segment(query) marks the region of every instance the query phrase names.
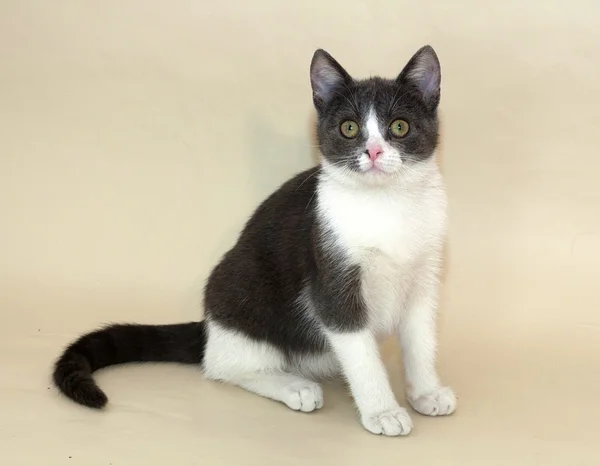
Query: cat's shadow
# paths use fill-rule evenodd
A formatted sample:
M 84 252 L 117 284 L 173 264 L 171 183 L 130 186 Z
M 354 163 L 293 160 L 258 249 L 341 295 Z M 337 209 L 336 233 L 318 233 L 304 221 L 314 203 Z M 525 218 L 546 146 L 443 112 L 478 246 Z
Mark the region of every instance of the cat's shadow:
M 258 203 L 263 200 L 283 183 L 294 175 L 318 164 L 319 156 L 316 139 L 316 116 L 312 113 L 307 122 L 306 130 L 292 136 L 276 131 L 267 120 L 256 114 L 248 118 L 247 127 L 249 138 L 249 153 L 251 158 L 249 166 L 249 183 L 254 200 Z
M 316 115 L 312 114 L 307 120 L 306 131 L 291 136 L 278 131 L 258 112 L 248 114 L 246 120 L 247 150 L 248 158 L 245 162 L 248 168 L 245 172 L 245 179 L 238 179 L 235 183 L 245 185 L 244 192 L 246 196 L 244 202 L 248 207 L 246 214 L 230 224 L 217 241 L 215 248 L 215 259 L 232 247 L 234 242 L 245 222 L 255 208 L 294 175 L 319 164 L 320 158 L 316 140 Z

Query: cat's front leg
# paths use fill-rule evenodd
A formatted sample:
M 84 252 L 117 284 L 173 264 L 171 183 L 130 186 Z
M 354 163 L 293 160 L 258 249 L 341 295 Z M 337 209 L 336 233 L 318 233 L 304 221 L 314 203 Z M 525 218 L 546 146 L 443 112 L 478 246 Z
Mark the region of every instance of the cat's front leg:
M 367 329 L 348 333 L 336 332 L 328 332 L 329 341 L 340 362 L 344 374 L 349 384 L 350 390 L 360 413 L 362 424 L 371 433 L 390 436 L 407 435 L 412 429 L 412 421 L 406 409 L 399 405 L 392 391 L 384 365 L 381 359 L 377 342 L 371 333 Z
M 341 261 L 322 260 L 320 264 L 320 276 L 312 290 L 312 299 L 316 313 L 331 347 L 339 362 L 361 416 L 362 425 L 371 433 L 392 436 L 408 434 L 412 428 L 412 422 L 406 410 L 399 405 L 392 390 L 385 367 L 380 356 L 378 344 L 368 325 L 368 312 L 362 295 L 361 280 L 361 272 L 359 266 L 347 266 Z
M 431 270 L 420 274 L 413 291 L 410 296 L 406 313 L 399 327 L 398 337 L 402 349 L 407 399 L 413 408 L 421 414 L 432 416 L 449 415 L 455 411 L 457 403 L 455 394 L 451 388 L 443 385 L 440 381 L 436 367 L 436 349 L 437 345 L 436 324 L 436 318 L 440 287 L 436 269 Z

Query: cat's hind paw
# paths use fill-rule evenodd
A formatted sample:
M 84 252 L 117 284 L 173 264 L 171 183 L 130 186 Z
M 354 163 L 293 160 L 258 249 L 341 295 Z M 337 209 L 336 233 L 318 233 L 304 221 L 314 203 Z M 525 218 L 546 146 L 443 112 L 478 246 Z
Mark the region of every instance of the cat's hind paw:
M 297 411 L 310 412 L 319 409 L 323 407 L 323 392 L 321 386 L 317 383 L 306 380 L 301 380 L 288 385 L 285 389 L 284 403 L 290 408 Z

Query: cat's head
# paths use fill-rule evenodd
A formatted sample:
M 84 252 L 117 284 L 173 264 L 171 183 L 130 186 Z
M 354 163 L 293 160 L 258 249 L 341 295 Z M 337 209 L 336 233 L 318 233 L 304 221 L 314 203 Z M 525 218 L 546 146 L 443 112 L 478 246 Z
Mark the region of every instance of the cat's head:
M 438 126 L 437 109 L 440 99 L 441 74 L 439 61 L 433 48 L 426 46 L 418 50 L 395 79 L 383 79 L 378 77 L 362 80 L 354 80 L 335 59 L 324 50 L 317 50 L 312 59 L 310 73 L 314 104 L 318 113 L 317 126 L 318 143 L 324 159 L 323 163 L 327 170 L 343 178 L 379 184 L 388 182 L 401 172 L 431 158 L 438 143 Z

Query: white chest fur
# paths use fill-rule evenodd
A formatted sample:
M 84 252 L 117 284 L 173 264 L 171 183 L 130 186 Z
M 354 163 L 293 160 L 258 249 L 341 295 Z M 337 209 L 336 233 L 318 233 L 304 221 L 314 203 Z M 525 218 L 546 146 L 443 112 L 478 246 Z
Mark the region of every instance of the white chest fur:
M 446 221 L 446 195 L 437 167 L 432 163 L 421 167 L 422 173 L 411 172 L 410 176 L 400 177 L 393 186 L 348 187 L 325 177 L 320 181 L 318 195 L 319 215 L 329 228 L 336 244 L 351 263 L 360 265 L 362 274 L 362 290 L 370 313 L 370 326 L 379 334 L 388 334 L 396 327 L 403 310 L 412 285 L 422 272 L 421 262 L 438 254 L 445 235 Z

